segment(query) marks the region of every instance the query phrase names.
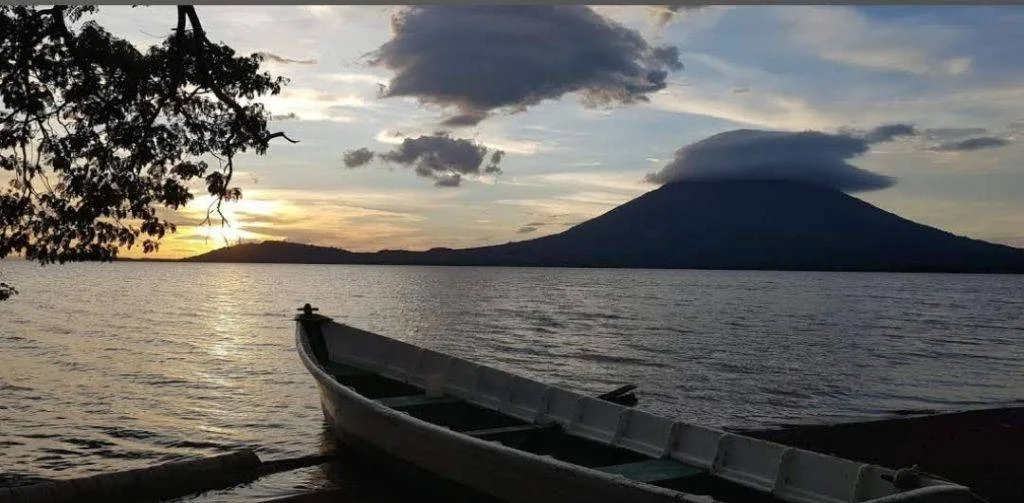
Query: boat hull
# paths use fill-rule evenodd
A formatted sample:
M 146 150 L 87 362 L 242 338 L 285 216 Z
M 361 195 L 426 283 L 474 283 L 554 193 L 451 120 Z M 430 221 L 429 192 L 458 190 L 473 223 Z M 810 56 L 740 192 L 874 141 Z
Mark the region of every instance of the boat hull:
M 583 503 L 628 501 L 641 503 L 676 502 L 708 503 L 714 501 L 710 496 L 672 490 L 610 473 L 609 466 L 593 469 L 462 433 L 416 417 L 356 391 L 333 378 L 323 366 L 342 362 L 402 382 L 425 382 L 426 397 L 439 390 L 454 398 L 498 410 L 532 424 L 555 425 L 581 438 L 606 439 L 605 445 L 632 445 L 636 452 L 658 458 L 658 453 L 699 467 L 716 478 L 734 483 L 737 490 L 760 489 L 755 496 L 729 491 L 728 501 L 788 501 L 792 503 L 847 503 L 854 501 L 877 503 L 946 503 L 971 501 L 967 488 L 914 475 L 918 487 L 900 492 L 884 476 L 900 475 L 896 471 L 660 418 L 597 399 L 547 387 L 538 391 L 538 383 L 489 370 L 446 355 L 434 353 L 329 321 L 329 339 L 320 326 L 311 326 L 309 338 L 300 322 L 295 338 L 300 359 L 316 380 L 325 417 L 341 442 L 354 443 L 504 501 L 521 502 Z M 446 361 L 444 388 L 439 388 L 428 369 Z M 494 387 L 495 376 L 503 378 L 504 386 Z M 539 405 L 529 400 L 541 396 Z
M 506 501 L 544 503 L 591 503 L 628 501 L 642 503 L 680 502 L 707 503 L 712 499 L 635 482 L 624 477 L 601 473 L 550 458 L 514 450 L 498 443 L 468 437 L 388 408 L 362 396 L 335 381 L 300 351 L 303 361 L 316 379 L 324 416 L 340 442 L 345 443 L 349 440 L 470 488 Z

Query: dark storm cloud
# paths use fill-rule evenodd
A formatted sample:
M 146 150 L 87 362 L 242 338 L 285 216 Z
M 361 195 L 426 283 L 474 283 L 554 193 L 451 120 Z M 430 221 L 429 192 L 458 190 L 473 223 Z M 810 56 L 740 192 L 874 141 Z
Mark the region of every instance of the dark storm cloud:
M 259 52 L 255 54 L 267 60 L 283 64 L 311 65 L 316 64 L 316 59 L 298 60 L 286 58 L 275 54 L 266 52 Z
M 975 137 L 957 141 L 953 141 L 942 143 L 932 148 L 933 151 L 950 152 L 974 151 L 978 150 L 1003 147 L 1011 143 L 1010 141 L 1004 138 L 988 136 L 983 137 Z
M 396 164 L 412 167 L 417 175 L 433 179 L 437 187 L 456 187 L 460 185 L 464 175 L 500 174 L 501 170 L 498 164 L 503 160 L 504 152 L 500 150 L 493 151 L 489 157 L 487 148 L 468 139 L 454 138 L 442 132 L 431 136 L 422 136 L 415 138 L 405 138 L 401 144 L 389 152 L 375 153 L 366 148 L 349 151 L 344 154 L 344 162 L 346 166 L 352 168 L 365 165 L 375 158 L 383 162 Z
M 866 138 L 848 134 L 832 134 L 812 131 L 790 132 L 741 129 L 721 133 L 679 149 L 672 160 L 659 171 L 645 176 L 648 182 L 662 184 L 684 180 L 789 180 L 811 183 L 849 192 L 877 190 L 891 186 L 896 180 L 852 166 L 848 161 L 868 151 L 871 144 Z
M 651 47 L 639 33 L 604 18 L 588 7 L 567 5 L 477 6 L 469 5 L 409 6 L 392 19 L 393 38 L 369 55 L 369 64 L 392 70 L 396 73 L 382 93 L 383 97 L 404 96 L 416 97 L 423 103 L 438 105 L 456 111 L 444 124 L 450 126 L 469 126 L 477 124 L 495 110 L 521 111 L 546 99 L 557 99 L 568 93 L 579 93 L 585 106 L 602 106 L 646 101 L 649 94 L 665 88 L 668 72 L 682 68 L 677 47 Z

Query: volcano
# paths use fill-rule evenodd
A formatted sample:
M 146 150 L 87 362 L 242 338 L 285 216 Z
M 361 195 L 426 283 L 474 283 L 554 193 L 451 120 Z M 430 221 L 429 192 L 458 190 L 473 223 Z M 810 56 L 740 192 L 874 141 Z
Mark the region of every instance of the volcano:
M 238 245 L 209 252 L 186 260 L 209 262 L 259 262 L 589 267 L 882 271 L 973 272 L 1024 272 L 1024 250 L 964 237 L 907 220 L 837 190 L 804 183 L 785 181 L 690 181 L 670 183 L 560 233 L 524 241 L 475 248 L 363 253 L 283 242 Z

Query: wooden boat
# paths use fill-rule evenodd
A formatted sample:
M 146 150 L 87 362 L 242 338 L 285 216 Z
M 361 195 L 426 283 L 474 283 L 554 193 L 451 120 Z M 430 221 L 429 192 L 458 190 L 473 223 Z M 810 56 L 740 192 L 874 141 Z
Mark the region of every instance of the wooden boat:
M 587 396 L 342 324 L 313 313 L 308 304 L 297 320 L 296 344 L 300 358 L 317 381 L 324 414 L 340 441 L 367 447 L 502 500 L 518 502 L 672 502 L 913 503 L 953 503 L 973 501 L 968 488 L 910 469 L 896 470 L 862 463 L 665 418 L 599 398 Z

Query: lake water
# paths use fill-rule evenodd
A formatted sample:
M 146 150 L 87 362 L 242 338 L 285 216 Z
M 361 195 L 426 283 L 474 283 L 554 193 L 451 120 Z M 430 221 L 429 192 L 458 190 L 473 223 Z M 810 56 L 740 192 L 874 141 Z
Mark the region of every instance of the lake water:
M 326 439 L 314 382 L 295 356 L 293 314 L 306 301 L 344 322 L 592 394 L 629 382 L 640 385 L 640 408 L 710 426 L 748 428 L 798 422 L 827 422 L 872 418 L 925 409 L 954 410 L 1021 403 L 1024 392 L 1024 276 L 852 273 L 629 270 L 141 263 L 85 264 L 41 267 L 27 262 L 1 261 L 0 276 L 22 292 L 0 306 L 0 485 L 144 466 L 179 458 L 214 455 L 253 446 L 263 459 L 315 453 Z M 196 500 L 233 502 L 293 494 L 312 488 L 361 483 L 314 467 L 272 476 L 242 488 L 206 494 Z M 359 465 L 361 460 L 347 457 L 341 464 Z

